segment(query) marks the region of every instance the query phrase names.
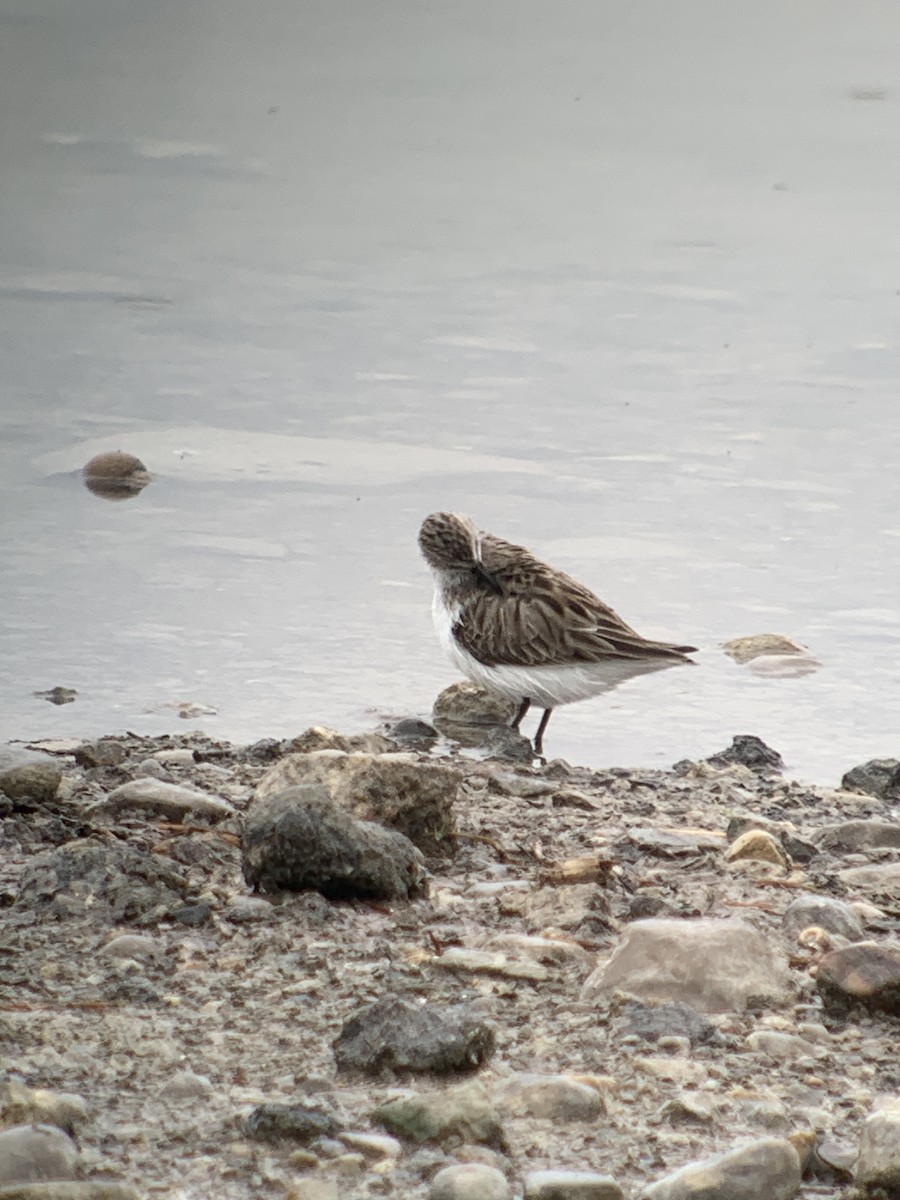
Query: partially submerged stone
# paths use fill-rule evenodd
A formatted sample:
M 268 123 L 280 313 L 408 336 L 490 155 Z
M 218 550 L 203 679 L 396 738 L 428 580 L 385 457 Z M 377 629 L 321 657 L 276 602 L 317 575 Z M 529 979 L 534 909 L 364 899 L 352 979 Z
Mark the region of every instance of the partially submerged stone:
M 86 486 L 94 493 L 110 499 L 125 498 L 140 491 L 151 481 L 151 477 L 142 461 L 134 455 L 124 451 L 118 450 L 99 453 L 89 460 L 82 469 L 83 478 Z
M 351 898 L 387 899 L 406 898 L 422 891 L 425 879 L 424 861 L 420 852 L 404 835 L 369 821 L 358 820 L 334 800 L 323 786 L 311 783 L 254 801 L 246 816 L 243 840 L 243 874 L 248 884 L 266 891 L 315 889 L 330 899 Z
M 597 968 L 587 980 L 581 993 L 587 998 L 618 990 L 640 999 L 652 1001 L 683 1001 L 707 1012 L 741 1010 L 753 1003 L 781 1004 L 787 1002 L 788 963 L 781 953 L 756 928 L 740 920 L 706 918 L 683 920 L 661 918 L 632 922 L 609 961 Z

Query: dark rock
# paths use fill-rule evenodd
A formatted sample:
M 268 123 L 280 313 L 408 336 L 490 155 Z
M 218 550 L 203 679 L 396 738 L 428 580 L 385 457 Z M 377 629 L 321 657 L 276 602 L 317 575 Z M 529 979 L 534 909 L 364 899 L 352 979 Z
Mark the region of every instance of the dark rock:
M 153 853 L 142 852 L 120 843 L 105 844 L 86 839 L 74 841 L 36 856 L 26 866 L 21 877 L 16 907 L 41 911 L 49 907 L 54 916 L 66 917 L 105 910 L 107 916 L 116 922 L 139 921 L 158 908 L 168 910 L 183 902 L 187 883 L 185 874 L 173 866 L 171 861 Z
M 291 1104 L 266 1103 L 259 1106 L 243 1121 L 243 1129 L 246 1136 L 254 1140 L 269 1142 L 291 1141 L 302 1143 L 309 1142 L 320 1136 L 331 1137 L 340 1130 L 334 1117 L 320 1106 L 305 1101 Z
M 255 791 L 254 804 L 293 787 L 312 784 L 323 786 L 334 802 L 358 819 L 377 822 L 402 834 L 426 854 L 444 854 L 454 846 L 455 830 L 454 806 L 461 780 L 460 772 L 443 764 L 419 761 L 410 753 L 379 753 L 330 751 L 325 753 L 297 753 L 286 756 L 263 777 Z
M 212 915 L 212 911 L 209 905 L 205 903 L 178 906 L 168 914 L 174 920 L 180 924 L 190 927 L 197 927 L 209 921 Z
M 716 766 L 743 765 L 754 771 L 761 772 L 777 772 L 783 769 L 783 761 L 779 753 L 766 745 L 761 739 L 754 735 L 735 735 L 730 747 L 707 758 L 706 761 Z
M 124 499 L 141 491 L 151 480 L 151 476 L 139 458 L 127 452 L 118 450 L 98 453 L 82 469 L 83 479 L 86 486 L 94 493 L 108 499 Z
M 489 1058 L 495 1047 L 494 1031 L 465 1005 L 422 1007 L 401 997 L 389 996 L 378 1001 L 347 1021 L 332 1046 L 336 1062 L 341 1069 L 357 1069 L 373 1075 L 384 1069 L 436 1072 L 474 1071 Z
M 436 729 L 426 722 L 416 718 L 406 718 L 397 722 L 388 729 L 388 737 L 394 741 L 416 747 L 428 748 L 434 743 L 439 735 Z
M 266 891 L 315 889 L 330 899 L 355 897 L 380 899 L 404 898 L 419 893 L 424 886 L 425 872 L 421 853 L 405 836 L 369 821 L 359 821 L 330 797 L 324 786 L 309 783 L 254 802 L 246 817 L 243 841 L 243 873 L 248 884 Z
M 12 767 L 0 775 L 0 790 L 10 799 L 15 802 L 45 803 L 54 800 L 62 779 L 62 773 L 58 767 L 51 763 L 29 763 Z
M 246 748 L 245 753 L 248 759 L 258 763 L 263 764 L 277 761 L 283 754 L 282 742 L 276 739 L 266 738 L 254 743 Z
M 484 735 L 479 743 L 488 753 L 492 757 L 522 763 L 530 763 L 534 757 L 534 750 L 530 740 L 517 731 L 503 726 L 490 728 Z
M 628 913 L 628 920 L 632 921 L 647 919 L 663 915 L 671 915 L 671 907 L 661 896 L 650 893 L 639 892 L 629 900 Z
M 855 1005 L 900 1016 L 900 948 L 860 942 L 828 953 L 819 962 L 816 977 L 816 982 L 824 1004 L 833 1011 L 842 1012 Z
M 842 776 L 841 787 L 847 790 L 865 793 L 884 799 L 900 799 L 900 760 L 890 758 L 870 760 L 851 769 Z
M 628 1001 L 621 1012 L 625 1022 L 623 1032 L 653 1043 L 664 1037 L 672 1036 L 687 1037 L 693 1045 L 715 1044 L 721 1041 L 721 1036 L 713 1023 L 689 1005 L 684 1003 L 649 1005 Z
M 32 694 L 38 698 L 42 698 L 58 706 L 65 704 L 74 702 L 78 694 L 77 690 L 60 686 L 55 686 L 54 688 L 44 691 L 36 691 Z

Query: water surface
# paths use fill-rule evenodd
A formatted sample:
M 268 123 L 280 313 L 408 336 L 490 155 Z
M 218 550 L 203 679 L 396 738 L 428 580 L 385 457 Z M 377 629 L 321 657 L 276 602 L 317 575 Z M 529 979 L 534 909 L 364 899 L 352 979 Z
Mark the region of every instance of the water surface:
M 764 1 L 740 10 L 711 0 L 536 3 L 392 2 L 140 4 L 93 0 L 0 0 L 0 337 L 5 371 L 0 415 L 1 737 L 167 731 L 188 724 L 237 740 L 291 734 L 314 722 L 362 729 L 389 715 L 427 714 L 436 691 L 453 678 L 430 631 L 430 583 L 414 546 L 419 520 L 434 508 L 456 508 L 582 578 L 644 634 L 697 643 L 699 667 L 654 675 L 553 716 L 546 748 L 579 763 L 661 764 L 718 750 L 737 732 L 755 732 L 780 749 L 795 773 L 826 782 L 863 757 L 897 754 L 900 723 L 900 496 L 896 402 L 900 377 L 900 173 L 894 5 Z M 722 656 L 722 640 L 770 630 L 806 643 L 824 666 L 801 679 L 759 679 Z M 121 447 L 143 458 L 155 482 L 132 501 L 109 504 L 85 490 L 76 471 L 97 449 Z M 77 702 L 57 709 L 32 693 L 58 684 L 78 689 Z M 185 700 L 216 709 L 186 724 L 172 707 Z

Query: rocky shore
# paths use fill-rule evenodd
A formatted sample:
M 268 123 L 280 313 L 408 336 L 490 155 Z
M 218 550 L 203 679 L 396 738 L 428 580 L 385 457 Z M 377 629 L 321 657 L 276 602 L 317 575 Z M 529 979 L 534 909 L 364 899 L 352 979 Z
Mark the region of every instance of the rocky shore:
M 462 684 L 436 709 L 446 737 L 414 719 L 362 736 L 314 728 L 292 740 L 234 747 L 195 733 L 155 738 L 126 735 L 8 750 L 0 763 L 0 1199 L 205 1198 L 476 1200 L 785 1200 L 794 1197 L 900 1198 L 900 768 L 892 759 L 862 766 L 828 789 L 783 779 L 776 753 L 750 737 L 703 762 L 681 762 L 668 771 L 578 768 L 560 761 L 532 762 L 526 742 L 493 725 L 452 726 L 453 705 L 473 698 Z

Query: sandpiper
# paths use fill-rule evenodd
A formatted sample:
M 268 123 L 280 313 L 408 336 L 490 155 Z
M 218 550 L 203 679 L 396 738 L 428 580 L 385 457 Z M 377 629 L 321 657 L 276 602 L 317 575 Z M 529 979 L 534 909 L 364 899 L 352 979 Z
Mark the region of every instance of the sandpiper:
M 553 707 L 599 695 L 631 677 L 693 661 L 686 657 L 695 647 L 648 640 L 640 636 L 590 590 L 571 577 L 536 558 L 529 550 L 477 529 L 467 516 L 439 511 L 425 518 L 418 536 L 420 549 L 435 578 L 435 591 L 432 612 L 439 640 L 452 661 L 469 679 L 493 693 L 514 700 L 519 706 L 511 727 L 517 730 L 532 702 L 544 709 L 533 743 L 536 756 L 543 756 L 543 738 Z

